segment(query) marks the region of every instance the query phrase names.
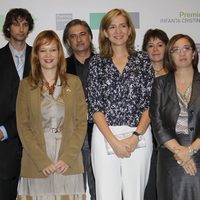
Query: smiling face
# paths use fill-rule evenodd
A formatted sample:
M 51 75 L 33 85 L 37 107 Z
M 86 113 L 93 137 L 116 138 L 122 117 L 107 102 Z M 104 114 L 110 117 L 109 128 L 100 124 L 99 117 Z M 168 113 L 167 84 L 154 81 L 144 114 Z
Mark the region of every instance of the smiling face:
M 59 58 L 59 56 L 57 44 L 55 41 L 56 40 L 54 40 L 49 43 L 46 43 L 40 46 L 38 52 L 38 57 L 41 67 L 42 71 L 45 72 L 47 70 L 51 70 L 55 72 L 56 72 Z
M 158 63 L 162 62 L 163 64 L 164 56 L 164 55 L 166 47 L 165 43 L 158 38 L 151 38 L 148 43 L 146 49 L 149 56 L 153 64 L 154 63 Z
M 88 51 L 90 52 L 91 37 L 86 27 L 82 25 L 74 25 L 76 26 L 72 26 L 69 30 L 68 37 L 69 38 L 68 41 L 69 44 L 75 53 L 79 53 L 81 52 Z
M 191 67 L 192 67 L 192 61 L 194 58 L 194 53 L 190 43 L 186 38 L 182 38 L 178 40 L 174 43 L 174 44 L 171 50 L 171 53 L 172 59 L 178 71 L 179 68 L 180 69 Z
M 122 15 L 118 15 L 120 16 L 115 17 L 111 22 L 107 30 L 104 30 L 104 34 L 106 38 L 107 37 L 111 43 L 112 46 L 126 46 L 126 43 L 131 30 L 130 29 L 127 24 L 125 17 L 122 16 Z

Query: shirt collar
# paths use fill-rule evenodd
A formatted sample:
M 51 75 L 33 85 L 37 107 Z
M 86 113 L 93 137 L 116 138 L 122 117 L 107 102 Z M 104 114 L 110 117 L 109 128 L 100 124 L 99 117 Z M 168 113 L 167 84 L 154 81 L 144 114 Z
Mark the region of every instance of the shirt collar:
M 20 55 L 25 56 L 26 49 L 27 45 L 25 44 L 24 48 L 22 49 L 24 50 L 18 51 L 11 45 L 11 43 L 9 43 L 9 47 L 14 58 L 16 55 Z

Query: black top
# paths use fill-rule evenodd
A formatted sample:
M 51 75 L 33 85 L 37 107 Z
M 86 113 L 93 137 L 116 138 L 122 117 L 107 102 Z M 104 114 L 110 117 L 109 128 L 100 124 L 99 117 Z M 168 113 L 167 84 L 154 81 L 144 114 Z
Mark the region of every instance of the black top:
M 84 63 L 85 64 L 80 63 L 75 57 L 73 53 L 72 56 L 71 56 L 66 59 L 67 63 L 67 72 L 78 76 L 80 79 L 81 80 L 85 95 L 87 97 L 86 91 L 87 85 L 87 77 L 88 73 L 89 61 L 91 58 L 92 57 L 87 58 Z M 93 56 L 93 55 L 94 54 L 90 55 Z

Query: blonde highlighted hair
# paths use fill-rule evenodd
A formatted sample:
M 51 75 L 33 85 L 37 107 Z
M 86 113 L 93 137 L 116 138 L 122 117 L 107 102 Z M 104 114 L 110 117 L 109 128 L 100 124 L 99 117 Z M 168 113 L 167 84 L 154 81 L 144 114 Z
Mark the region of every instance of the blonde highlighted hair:
M 30 81 L 32 86 L 34 87 L 43 86 L 44 82 L 44 77 L 41 68 L 41 63 L 40 65 L 38 54 L 39 50 L 42 45 L 49 44 L 54 41 L 56 43 L 58 50 L 58 62 L 57 67 L 56 80 L 59 76 L 61 81 L 62 86 L 64 86 L 67 84 L 66 75 L 65 77 L 66 71 L 66 63 L 65 59 L 62 45 L 58 36 L 54 31 L 50 30 L 46 30 L 41 32 L 40 32 L 35 39 L 33 44 L 31 56 L 31 68 Z
M 135 39 L 136 35 L 135 28 L 129 15 L 125 10 L 116 8 L 109 11 L 109 12 L 105 14 L 101 21 L 99 33 L 99 45 L 100 55 L 103 57 L 111 57 L 113 56 L 113 52 L 110 41 L 105 36 L 104 31 L 107 31 L 114 18 L 118 16 L 123 16 L 125 19 L 128 27 L 131 29 L 130 34 L 128 37 L 127 43 L 126 44 L 129 55 L 133 53 L 134 51 Z

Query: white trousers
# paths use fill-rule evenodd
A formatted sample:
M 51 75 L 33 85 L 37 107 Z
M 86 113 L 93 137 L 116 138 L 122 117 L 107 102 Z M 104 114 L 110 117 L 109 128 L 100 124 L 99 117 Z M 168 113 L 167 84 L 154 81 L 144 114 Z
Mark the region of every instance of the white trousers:
M 152 151 L 152 136 L 150 126 L 144 135 L 146 144 L 146 147 L 138 148 L 133 152 L 130 158 L 118 158 L 115 154 L 111 155 L 108 155 L 106 150 L 105 145 L 104 137 L 97 127 L 98 126 L 94 125 L 93 129 L 91 154 L 93 170 L 95 178 L 96 186 L 96 194 L 97 200 L 122 200 L 122 195 L 124 200 L 143 200 L 144 192 L 148 179 L 149 175 L 150 163 Z M 125 126 L 112 126 L 111 129 L 115 132 L 124 132 L 132 130 L 134 131 L 136 128 Z

